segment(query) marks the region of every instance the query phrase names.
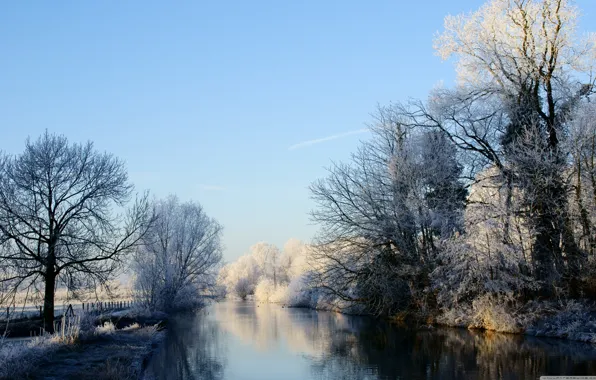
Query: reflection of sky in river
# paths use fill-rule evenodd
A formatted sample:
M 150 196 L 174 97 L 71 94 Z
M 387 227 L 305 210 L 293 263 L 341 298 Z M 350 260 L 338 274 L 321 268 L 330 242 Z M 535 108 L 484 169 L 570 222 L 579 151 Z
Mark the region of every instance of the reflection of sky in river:
M 460 329 L 437 329 L 430 331 L 416 331 L 399 328 L 372 319 L 304 309 L 289 309 L 274 305 L 259 305 L 249 302 L 223 302 L 212 306 L 194 315 L 179 316 L 170 323 L 164 345 L 151 360 L 148 371 L 158 379 L 178 380 L 195 379 L 280 379 L 284 380 L 299 379 L 514 379 L 538 378 L 542 375 L 586 375 L 596 373 L 596 346 L 562 340 L 530 338 L 521 336 L 472 332 Z
M 310 376 L 310 360 L 303 355 L 320 356 L 323 351 L 323 347 L 316 348 L 322 341 L 309 335 L 312 326 L 308 323 L 309 319 L 316 318 L 317 311 L 295 309 L 296 313 L 288 313 L 280 307 L 271 305 L 231 304 L 227 303 L 218 305 L 210 317 L 218 321 L 220 327 L 228 333 L 228 357 L 235 359 L 229 362 L 226 368 L 226 378 L 233 379 L 257 378 L 264 379 L 285 379 L 289 378 L 304 379 Z M 287 359 L 293 356 L 293 360 Z

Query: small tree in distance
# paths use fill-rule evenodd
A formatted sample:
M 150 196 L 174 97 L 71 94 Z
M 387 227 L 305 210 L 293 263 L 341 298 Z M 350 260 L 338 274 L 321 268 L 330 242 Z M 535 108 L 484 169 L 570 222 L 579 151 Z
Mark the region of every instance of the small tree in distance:
M 46 132 L 34 142 L 27 140 L 24 152 L 16 156 L 0 153 L 0 256 L 2 271 L 1 283 L 13 292 L 30 287 L 40 282 L 44 284 L 44 327 L 47 332 L 53 332 L 55 288 L 60 282 L 70 290 L 104 284 L 116 274 L 122 256 L 130 252 L 137 244 L 145 233 L 152 220 L 147 195 L 138 199 L 122 214 L 114 213 L 114 207 L 125 208 L 131 198 L 133 187 L 129 182 L 124 163 L 112 155 L 96 151 L 91 142 L 84 144 L 70 144 L 65 136 L 51 134 Z

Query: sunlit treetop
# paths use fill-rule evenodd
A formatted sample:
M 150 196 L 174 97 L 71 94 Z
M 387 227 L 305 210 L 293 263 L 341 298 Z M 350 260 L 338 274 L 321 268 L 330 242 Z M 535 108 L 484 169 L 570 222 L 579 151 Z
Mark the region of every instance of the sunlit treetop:
M 596 34 L 592 33 L 582 37 L 577 36 L 577 22 L 580 12 L 570 0 L 493 0 L 488 2 L 478 10 L 467 15 L 447 16 L 445 20 L 444 31 L 435 38 L 434 47 L 438 55 L 445 59 L 455 57 L 459 84 L 486 85 L 493 83 L 501 90 L 516 88 L 521 84 L 531 81 L 543 82 L 573 72 L 591 73 L 596 57 Z

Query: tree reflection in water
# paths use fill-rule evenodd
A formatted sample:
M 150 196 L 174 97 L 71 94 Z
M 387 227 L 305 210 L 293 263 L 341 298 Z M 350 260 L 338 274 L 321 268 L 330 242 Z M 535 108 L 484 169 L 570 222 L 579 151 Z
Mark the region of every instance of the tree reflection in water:
M 182 314 L 172 319 L 168 324 L 165 338 L 161 346 L 151 359 L 147 368 L 146 378 L 160 380 L 180 379 L 215 380 L 224 379 L 224 370 L 227 357 L 226 353 L 225 340 L 220 337 L 223 333 L 215 320 L 206 318 L 208 310 L 203 310 L 195 314 Z
M 169 325 L 164 345 L 151 361 L 149 371 L 158 379 L 256 379 L 275 378 L 265 369 L 277 368 L 277 373 L 284 373 L 283 379 L 512 379 L 537 379 L 542 375 L 583 375 L 596 374 L 596 346 L 571 341 L 534 338 L 512 335 L 475 332 L 459 329 L 440 328 L 427 331 L 417 331 L 400 328 L 372 319 L 304 309 L 289 309 L 274 305 L 258 305 L 248 302 L 224 302 L 212 306 L 196 315 L 177 318 Z M 266 368 L 245 363 L 248 356 L 262 363 L 268 363 Z
M 596 348 L 588 344 L 560 340 L 542 339 L 511 335 L 485 333 L 456 329 L 436 329 L 432 331 L 410 331 L 389 326 L 383 329 L 368 326 L 357 331 L 337 335 L 333 340 L 332 349 L 313 366 L 313 378 L 320 378 L 437 379 L 537 379 L 542 375 L 583 375 L 596 374 Z

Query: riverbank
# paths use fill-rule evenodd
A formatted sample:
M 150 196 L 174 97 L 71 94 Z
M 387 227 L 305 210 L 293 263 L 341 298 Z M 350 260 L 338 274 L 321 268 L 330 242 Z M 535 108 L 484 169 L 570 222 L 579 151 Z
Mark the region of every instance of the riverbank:
M 531 336 L 564 339 L 588 343 L 596 344 L 596 304 L 590 300 L 548 301 L 532 301 L 517 307 L 505 304 L 493 299 L 485 299 L 470 306 L 461 306 L 447 310 L 428 312 L 404 312 L 385 317 L 390 322 L 413 328 L 425 329 L 442 326 Z M 353 308 L 339 307 L 332 303 L 318 302 L 280 303 L 285 307 L 298 307 L 337 312 L 348 315 L 366 315 Z
M 25 378 L 44 380 L 54 379 L 77 380 L 109 380 L 114 379 L 131 380 L 139 378 L 154 349 L 158 346 L 164 335 L 164 331 L 155 331 L 151 326 L 128 331 L 119 331 L 109 334 L 103 334 L 73 345 L 64 346 L 39 362 L 33 376 L 29 375 Z
M 0 379 L 74 379 L 78 380 L 91 379 L 97 380 L 120 379 L 139 379 L 147 361 L 164 336 L 164 328 L 167 322 L 168 316 L 162 313 L 149 313 L 132 310 L 125 310 L 119 312 L 101 315 L 88 315 L 76 318 L 77 324 L 55 334 L 23 339 L 5 339 L 0 345 Z
M 452 309 L 444 311 L 435 318 L 435 324 L 453 327 L 461 327 L 506 333 L 521 334 L 531 336 L 565 339 L 596 344 L 596 304 L 591 300 L 541 301 L 530 301 L 516 308 L 502 303 L 484 300 L 466 308 Z

